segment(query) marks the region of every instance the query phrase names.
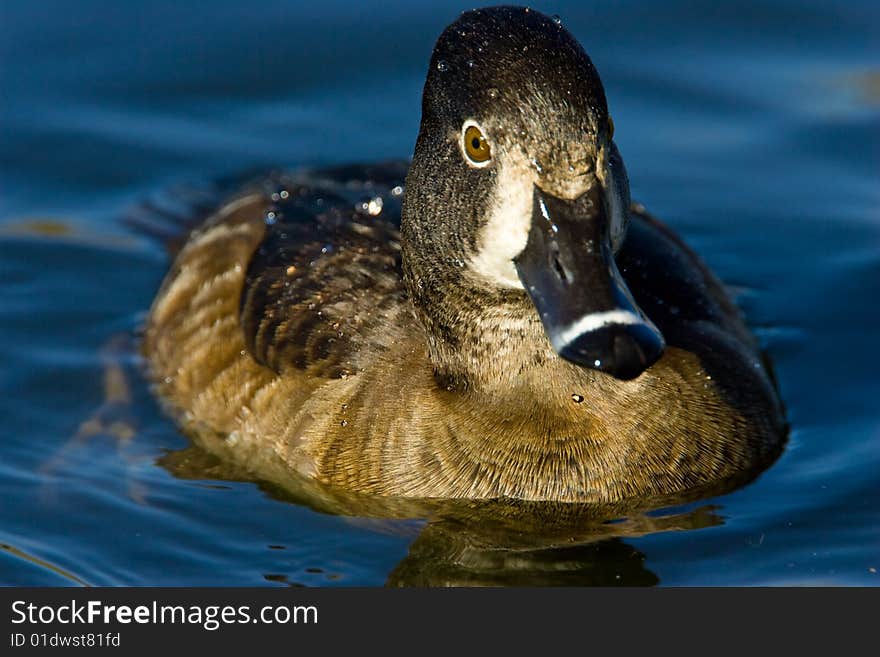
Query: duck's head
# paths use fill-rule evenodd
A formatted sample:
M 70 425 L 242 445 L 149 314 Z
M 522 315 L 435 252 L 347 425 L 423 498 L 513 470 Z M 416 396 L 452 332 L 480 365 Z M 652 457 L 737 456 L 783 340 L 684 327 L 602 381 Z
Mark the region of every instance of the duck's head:
M 636 304 L 613 259 L 625 238 L 630 200 L 626 172 L 615 144 L 602 83 L 588 55 L 558 21 L 526 8 L 498 7 L 467 12 L 444 31 L 435 45 L 424 89 L 421 125 L 405 193 L 402 226 L 405 276 L 416 310 L 427 330 L 435 365 L 454 374 L 476 367 L 475 361 L 501 353 L 506 343 L 528 344 L 529 331 L 543 331 L 554 353 L 580 366 L 599 370 L 621 379 L 635 378 L 659 358 L 664 348 L 663 336 Z M 484 354 L 475 343 L 489 345 Z

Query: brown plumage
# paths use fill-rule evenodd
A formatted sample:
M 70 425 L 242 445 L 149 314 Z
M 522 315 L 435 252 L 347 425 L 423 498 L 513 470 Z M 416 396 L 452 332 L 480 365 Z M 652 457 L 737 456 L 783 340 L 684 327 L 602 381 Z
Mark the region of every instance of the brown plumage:
M 192 434 L 206 447 L 269 480 L 302 477 L 370 495 L 410 497 L 512 498 L 605 503 L 701 487 L 765 467 L 777 455 L 785 435 L 781 408 L 754 341 L 718 281 L 670 231 L 637 207 L 631 210 L 626 240 L 616 250 L 616 264 L 636 303 L 666 339 L 662 358 L 632 380 L 622 380 L 558 356 L 526 291 L 491 284 L 471 269 L 482 219 L 473 215 L 484 204 L 473 186 L 446 185 L 421 161 L 430 154 L 432 124 L 426 117 L 405 192 L 403 238 L 399 231 L 399 193 L 404 167 L 389 166 L 357 176 L 340 170 L 278 175 L 251 184 L 225 199 L 182 245 L 149 314 L 143 347 L 160 394 Z M 526 17 L 493 12 L 464 14 L 465 29 L 489 29 L 500 20 L 526 22 L 524 31 L 554 29 L 553 39 L 571 38 L 534 12 Z M 470 170 L 457 149 L 432 159 L 446 164 L 450 178 L 484 175 L 485 185 L 501 184 L 493 166 Z M 510 158 L 500 137 L 493 155 L 500 168 Z M 599 132 L 594 153 L 598 169 L 605 137 Z M 535 178 L 544 188 L 563 189 L 549 178 Z M 590 124 L 601 124 L 605 95 Z M 446 214 L 431 214 L 432 193 Z M 457 134 L 440 138 L 456 145 Z

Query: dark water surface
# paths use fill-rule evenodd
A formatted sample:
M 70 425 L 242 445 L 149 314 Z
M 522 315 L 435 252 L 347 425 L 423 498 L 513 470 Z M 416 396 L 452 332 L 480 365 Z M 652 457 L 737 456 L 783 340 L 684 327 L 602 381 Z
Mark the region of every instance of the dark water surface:
M 431 522 L 350 518 L 321 513 L 256 483 L 228 480 L 231 473 L 197 454 L 155 403 L 138 369 L 134 336 L 168 263 L 161 246 L 137 235 L 119 220 L 127 208 L 166 187 L 259 166 L 338 163 L 410 156 L 418 124 L 421 84 L 434 39 L 465 5 L 388 2 L 354 5 L 331 0 L 303 8 L 292 2 L 69 2 L 41 0 L 0 5 L 0 547 L 0 583 L 37 585 L 376 585 L 398 583 L 878 584 L 880 576 L 880 386 L 877 374 L 880 314 L 880 3 L 764 2 L 745 10 L 737 3 L 535 2 L 535 8 L 557 15 L 582 42 L 602 74 L 635 197 L 677 229 L 731 286 L 774 362 L 792 430 L 786 452 L 758 481 L 727 495 L 606 523 L 553 530 L 555 517 L 518 526 L 500 511 L 479 509 Z

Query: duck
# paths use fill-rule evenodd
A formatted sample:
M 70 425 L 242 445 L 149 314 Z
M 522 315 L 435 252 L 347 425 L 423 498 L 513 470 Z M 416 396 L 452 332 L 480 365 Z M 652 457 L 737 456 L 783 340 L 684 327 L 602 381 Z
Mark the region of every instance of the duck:
M 776 459 L 786 439 L 784 413 L 773 376 L 744 318 L 718 278 L 673 231 L 633 201 L 602 83 L 590 57 L 559 20 L 526 8 L 494 7 L 465 12 L 442 32 L 434 47 L 424 86 L 420 126 L 411 162 L 275 171 L 224 190 L 182 239 L 144 323 L 142 351 L 158 396 L 187 434 L 257 476 L 275 480 L 288 477 L 366 496 L 409 499 L 515 500 L 602 504 L 681 493 L 760 472 Z

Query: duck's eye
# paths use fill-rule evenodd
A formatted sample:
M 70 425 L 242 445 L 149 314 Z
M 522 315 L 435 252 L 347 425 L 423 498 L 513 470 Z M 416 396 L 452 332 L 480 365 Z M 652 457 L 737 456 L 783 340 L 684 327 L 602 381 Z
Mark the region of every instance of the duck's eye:
M 613 139 L 615 130 L 614 123 L 611 117 L 609 115 L 608 117 L 608 139 L 611 140 Z
M 479 128 L 474 125 L 468 125 L 464 131 L 463 138 L 464 151 L 468 158 L 474 163 L 479 165 L 486 164 L 491 158 L 491 149 L 488 142 Z

